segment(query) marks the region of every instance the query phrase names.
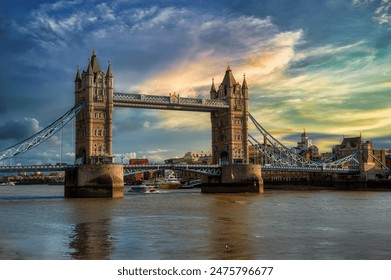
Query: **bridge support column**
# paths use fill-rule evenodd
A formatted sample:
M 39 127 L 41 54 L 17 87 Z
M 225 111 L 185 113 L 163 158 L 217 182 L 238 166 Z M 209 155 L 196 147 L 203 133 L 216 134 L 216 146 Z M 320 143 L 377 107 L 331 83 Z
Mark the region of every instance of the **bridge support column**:
M 221 176 L 218 180 L 214 181 L 210 180 L 208 184 L 203 184 L 200 190 L 204 193 L 242 193 L 246 192 L 261 193 L 264 191 L 263 182 L 261 174 L 261 169 L 260 165 L 254 165 L 245 164 L 241 165 L 227 165 L 221 167 Z
M 64 196 L 67 198 L 120 198 L 124 196 L 123 166 L 119 164 L 87 164 L 79 166 L 76 170 L 66 171 L 65 176 L 65 183 Z

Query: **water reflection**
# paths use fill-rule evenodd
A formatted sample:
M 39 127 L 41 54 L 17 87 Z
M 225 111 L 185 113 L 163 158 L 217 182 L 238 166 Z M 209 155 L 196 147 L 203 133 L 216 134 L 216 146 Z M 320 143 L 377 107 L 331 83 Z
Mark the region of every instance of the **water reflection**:
M 223 195 L 216 195 L 214 203 L 210 203 L 209 208 L 209 219 L 211 223 L 209 243 L 213 251 L 212 259 L 253 259 L 254 257 L 252 239 L 249 234 L 251 231 L 251 223 L 248 212 L 249 208 L 248 198 L 244 196 L 228 194 L 227 195 L 221 194 Z
M 114 248 L 114 242 L 112 225 L 113 223 L 113 215 L 112 211 L 122 202 L 110 199 L 72 199 L 66 201 L 68 212 L 67 218 L 72 226 L 67 234 L 69 251 L 69 258 L 76 259 L 92 260 L 99 259 L 110 259 Z
M 261 195 L 243 194 L 201 194 L 195 190 L 174 190 L 166 193 L 136 196 L 127 195 L 121 200 L 105 199 L 72 199 L 56 198 L 64 192 L 62 188 L 43 186 L 19 186 L 11 189 L 0 189 L 0 259 L 164 259 L 168 260 L 191 259 L 389 259 L 391 255 L 390 243 L 391 221 L 391 192 L 376 193 L 350 192 L 293 192 L 286 191 L 265 193 Z
M 87 260 L 101 260 L 110 259 L 110 256 L 113 250 L 113 239 L 110 235 L 110 221 L 106 219 L 102 221 L 96 222 L 87 222 L 76 224 L 73 229 L 73 233 L 70 237 L 71 241 L 69 246 L 72 251 L 70 254 L 70 258 L 80 260 L 80 259 Z

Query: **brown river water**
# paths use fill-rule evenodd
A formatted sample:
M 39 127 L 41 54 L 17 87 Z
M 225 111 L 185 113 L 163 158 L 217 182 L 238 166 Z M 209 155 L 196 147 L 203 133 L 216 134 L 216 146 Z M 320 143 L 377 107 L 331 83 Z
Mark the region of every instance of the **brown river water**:
M 124 199 L 64 199 L 63 186 L 31 185 L 27 186 L 0 186 L 0 259 L 34 259 L 38 260 L 65 259 L 104 259 L 125 260 L 139 259 L 166 260 L 179 259 L 188 260 L 243 259 L 298 260 L 391 259 L 391 192 L 317 191 L 267 191 L 263 194 L 202 194 L 199 189 L 181 190 L 163 190 L 159 193 L 145 194 L 133 194 L 125 191 Z

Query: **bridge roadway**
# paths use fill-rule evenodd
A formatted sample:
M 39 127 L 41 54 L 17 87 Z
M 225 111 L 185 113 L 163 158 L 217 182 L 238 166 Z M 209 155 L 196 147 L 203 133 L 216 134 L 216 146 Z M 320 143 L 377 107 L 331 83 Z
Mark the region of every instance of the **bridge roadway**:
M 295 166 L 273 165 L 263 165 L 262 167 L 261 165 L 261 170 L 266 172 L 278 172 L 309 173 L 328 173 L 349 174 L 356 174 L 360 173 L 360 172 L 359 168 L 332 168 L 319 166 L 317 167 Z
M 129 175 L 152 170 L 184 170 L 215 176 L 220 176 L 221 172 L 221 165 L 189 165 L 167 164 L 150 164 L 146 165 L 124 165 L 124 174 Z M 265 165 L 261 167 L 262 171 L 269 172 L 284 172 L 307 173 L 305 172 L 314 173 L 327 173 L 350 174 L 356 174 L 361 171 L 357 168 L 348 169 L 338 168 L 314 167 L 284 166 L 279 166 Z M 30 172 L 36 172 L 65 171 L 77 168 L 77 165 L 25 165 L 27 166 L 18 165 L 16 166 L 0 166 L 0 173 Z
M 168 164 L 149 164 L 147 165 L 124 165 L 124 174 L 127 175 L 136 174 L 142 172 L 146 172 L 150 170 L 183 170 L 215 176 L 221 176 L 221 165 L 190 165 Z
M 193 98 L 187 98 L 181 97 L 175 93 L 171 95 L 167 96 L 163 96 L 140 94 L 118 93 L 114 93 L 113 100 L 115 107 L 140 108 L 154 109 L 173 110 L 189 111 L 204 112 L 211 112 L 215 111 L 219 109 L 228 109 L 229 106 L 226 100 L 216 100 Z
M 78 166 L 76 165 L 52 165 L 49 164 L 45 165 L 29 165 L 21 166 L 23 165 L 11 166 L 0 166 L 0 173 L 30 172 L 43 172 L 48 171 L 46 172 L 53 171 L 65 171 L 74 169 Z

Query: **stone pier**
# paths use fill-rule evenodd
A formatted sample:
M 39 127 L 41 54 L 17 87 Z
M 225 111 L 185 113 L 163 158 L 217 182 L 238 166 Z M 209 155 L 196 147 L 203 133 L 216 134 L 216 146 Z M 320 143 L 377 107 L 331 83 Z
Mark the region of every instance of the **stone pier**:
M 117 164 L 87 164 L 83 165 L 80 165 L 76 170 L 66 171 L 65 178 L 65 185 L 64 194 L 66 198 L 122 198 L 124 195 L 123 165 Z
M 264 189 L 260 165 L 242 164 L 244 165 L 230 165 L 222 166 L 221 177 L 209 177 L 209 182 L 202 185 L 201 190 L 204 193 L 242 193 L 246 192 L 257 193 L 263 193 Z

